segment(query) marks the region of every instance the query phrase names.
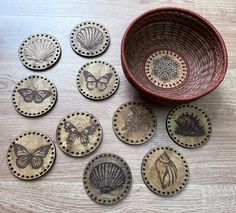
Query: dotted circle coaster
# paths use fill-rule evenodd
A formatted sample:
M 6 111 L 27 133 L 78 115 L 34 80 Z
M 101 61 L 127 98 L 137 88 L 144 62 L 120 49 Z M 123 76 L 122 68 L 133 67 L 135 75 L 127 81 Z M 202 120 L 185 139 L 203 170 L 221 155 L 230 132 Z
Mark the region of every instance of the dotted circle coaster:
M 42 34 L 38 34 L 32 35 L 26 38 L 21 44 L 19 48 L 19 57 L 23 65 L 30 69 L 37 71 L 41 71 L 46 69 L 52 66 L 57 62 L 60 57 L 61 51 L 60 45 L 56 38 L 55 38 L 51 35 L 44 33 Z
M 156 117 L 153 111 L 142 103 L 140 102 L 131 101 L 123 104 L 120 106 L 118 108 L 115 112 L 113 116 L 113 129 L 117 137 L 122 141 L 128 144 L 136 145 L 145 143 L 146 142 L 150 139 L 152 138 L 155 133 L 156 129 Z
M 105 62 L 101 61 L 93 61 L 89 63 L 86 63 L 79 71 L 77 77 L 77 86 L 82 95 L 90 99 L 97 100 L 102 100 L 107 98 L 114 94 L 118 88 L 119 84 L 119 78 L 117 73 L 114 67 L 111 65 Z
M 83 178 L 83 182 L 85 190 L 89 197 L 94 201 L 100 204 L 108 205 L 110 204 L 114 204 L 126 197 L 130 190 L 131 189 L 132 179 L 131 171 L 127 163 L 120 157 L 114 154 L 106 153 L 98 155 L 91 160 L 87 165 L 84 171 Z
M 211 133 L 212 129 L 210 120 L 206 113 L 201 109 L 198 107 L 186 104 L 178 106 L 171 110 L 167 117 L 166 124 L 168 133 L 173 141 L 179 145 L 188 148 L 195 148 L 200 146 L 204 144 L 209 140 Z
M 155 85 L 159 87 L 166 88 L 173 88 L 179 85 L 185 80 L 187 73 L 187 65 L 185 61 L 177 54 L 175 52 L 163 50 L 164 51 L 158 51 L 152 54 L 147 60 L 145 64 L 145 72 L 148 79 Z
M 169 147 L 157 147 L 149 151 L 145 156 L 142 162 L 141 171 L 143 180 L 147 187 L 153 192 L 160 195 L 173 195 L 183 190 L 189 179 L 189 170 L 188 165 L 186 161 L 182 155 L 177 151 Z
M 100 144 L 102 140 L 102 134 L 103 134 L 101 125 L 98 120 L 95 116 L 89 113 L 85 112 L 75 112 L 66 116 L 62 119 L 58 125 L 56 133 L 57 140 L 60 148 L 65 154 L 75 157 L 81 157 L 89 154 L 96 150 L 96 149 Z
M 37 132 L 27 132 L 21 135 L 14 139 L 9 148 L 7 154 L 7 160 L 9 168 L 13 175 L 21 179 L 26 180 L 31 180 L 36 179 L 42 176 L 48 172 L 52 166 L 55 160 L 56 156 L 56 151 L 55 146 L 53 142 L 47 135 Z
M 110 37 L 107 29 L 102 25 L 98 23 L 87 21 L 81 23 L 74 27 L 71 33 L 70 38 L 70 43 L 73 50 L 78 54 L 82 56 L 91 57 L 99 55 L 106 51 L 109 45 L 110 41 Z
M 46 113 L 51 109 L 52 109 L 56 102 L 57 98 L 57 91 L 55 86 L 51 81 L 46 78 L 38 76 L 33 75 L 25 78 L 20 81 L 15 87 L 12 94 L 12 101 L 16 111 L 25 116 L 32 117 L 34 117 L 42 115 Z

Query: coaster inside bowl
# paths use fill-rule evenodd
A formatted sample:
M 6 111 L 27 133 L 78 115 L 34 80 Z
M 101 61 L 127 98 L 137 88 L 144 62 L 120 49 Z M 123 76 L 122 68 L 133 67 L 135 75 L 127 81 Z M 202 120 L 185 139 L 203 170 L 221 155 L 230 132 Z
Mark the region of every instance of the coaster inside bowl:
M 59 146 L 62 151 L 66 154 L 75 157 L 81 157 L 89 154 L 96 150 L 96 149 L 100 144 L 102 140 L 102 128 L 100 123 L 97 118 L 93 115 L 87 112 L 75 112 L 66 116 L 62 119 L 58 125 L 56 133 Z
M 207 114 L 201 109 L 199 107 L 187 104 L 182 105 L 178 106 L 171 110 L 167 117 L 166 124 L 168 133 L 173 141 L 179 145 L 188 148 L 196 148 L 208 142 L 211 134 L 212 129 L 210 120 Z
M 141 170 L 143 180 L 147 187 L 153 192 L 160 195 L 173 195 L 183 190 L 189 179 L 189 170 L 188 165 L 186 161 L 182 155 L 177 151 L 169 147 L 159 147 L 151 149 L 143 158 Z
M 12 100 L 13 104 L 15 107 L 16 111 L 25 116 L 32 117 L 36 117 L 44 114 L 51 110 L 55 104 L 57 99 L 57 91 L 55 86 L 49 79 L 39 76 L 37 76 L 33 75 L 21 80 L 15 87 L 12 94 Z
M 146 106 L 142 103 L 140 102 L 133 101 L 125 103 L 118 107 L 113 116 L 113 129 L 117 137 L 122 141 L 128 144 L 136 145 L 145 143 L 146 142 L 150 139 L 152 138 L 155 133 L 156 129 L 156 117 L 154 112 L 150 108 Z
M 107 49 L 109 45 L 110 41 L 110 37 L 107 29 L 102 25 L 98 23 L 87 21 L 79 24 L 75 26 L 71 32 L 70 39 L 70 43 L 73 50 L 78 54 L 82 56 L 91 57 L 99 55 L 105 52 Z
M 84 171 L 83 178 L 83 182 L 85 190 L 89 197 L 94 201 L 100 204 L 108 205 L 110 204 L 114 204 L 126 197 L 129 192 L 131 188 L 132 178 L 131 171 L 128 165 L 122 158 L 114 154 L 106 153 L 98 155 L 91 160 L 87 165 Z
M 81 94 L 90 99 L 95 100 L 102 100 L 107 98 L 114 94 L 118 88 L 119 84 L 119 78 L 117 73 L 115 69 L 112 65 L 107 63 L 103 61 L 91 61 L 93 62 L 86 63 L 79 71 L 77 77 L 77 86 Z
M 9 168 L 13 175 L 21 179 L 26 180 L 31 180 L 36 179 L 40 177 L 48 172 L 52 166 L 55 160 L 56 156 L 56 151 L 55 146 L 53 142 L 47 135 L 37 132 L 27 132 L 19 136 L 11 143 L 7 153 L 7 159 Z
M 22 63 L 26 67 L 35 71 L 41 71 L 46 69 L 52 66 L 57 62 L 60 57 L 61 51 L 60 45 L 56 38 L 49 34 L 44 33 L 42 34 L 38 34 L 32 35 L 26 38 L 21 44 L 19 48 L 19 56 Z

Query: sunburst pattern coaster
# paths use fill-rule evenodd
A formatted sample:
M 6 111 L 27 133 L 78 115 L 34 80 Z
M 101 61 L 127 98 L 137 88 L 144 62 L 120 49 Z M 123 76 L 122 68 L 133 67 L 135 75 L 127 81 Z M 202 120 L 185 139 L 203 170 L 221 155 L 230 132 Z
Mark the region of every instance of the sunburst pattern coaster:
M 14 139 L 9 148 L 7 154 L 7 160 L 9 168 L 13 175 L 21 179 L 26 180 L 31 180 L 36 179 L 40 177 L 48 172 L 52 166 L 55 160 L 56 156 L 56 151 L 55 146 L 53 142 L 47 135 L 37 132 L 27 132 L 21 135 Z
M 188 165 L 186 161 L 182 155 L 177 151 L 169 147 L 158 147 L 154 148 L 147 153 L 143 159 L 142 164 L 141 171 L 144 182 L 149 189 L 153 192 L 160 195 L 173 195 L 183 190 L 189 179 L 189 170 Z
M 198 107 L 191 105 L 186 104 L 178 106 L 171 110 L 167 117 L 166 123 L 167 129 L 168 132 L 173 141 L 179 145 L 188 148 L 195 148 L 200 146 L 204 144 L 209 140 L 211 133 L 212 129 L 210 120 L 208 116 L 203 110 Z
M 58 143 L 61 150 L 66 154 L 75 157 L 81 157 L 87 155 L 96 150 L 96 149 L 100 144 L 102 140 L 102 128 L 100 123 L 97 118 L 93 115 L 87 112 L 75 112 L 66 116 L 62 119 L 58 125 L 56 133 Z

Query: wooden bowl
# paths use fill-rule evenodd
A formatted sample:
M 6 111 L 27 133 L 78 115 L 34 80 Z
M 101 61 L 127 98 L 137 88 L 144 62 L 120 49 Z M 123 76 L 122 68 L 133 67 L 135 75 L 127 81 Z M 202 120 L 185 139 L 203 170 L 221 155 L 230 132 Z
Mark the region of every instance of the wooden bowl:
M 171 102 L 182 103 L 195 100 L 209 93 L 213 90 L 223 81 L 227 68 L 227 51 L 223 39 L 215 27 L 204 18 L 193 12 L 184 9 L 176 8 L 163 8 L 152 10 L 141 15 L 130 24 L 123 37 L 121 47 L 121 59 L 124 72 L 127 78 L 135 88 L 136 88 L 146 97 L 157 102 Z

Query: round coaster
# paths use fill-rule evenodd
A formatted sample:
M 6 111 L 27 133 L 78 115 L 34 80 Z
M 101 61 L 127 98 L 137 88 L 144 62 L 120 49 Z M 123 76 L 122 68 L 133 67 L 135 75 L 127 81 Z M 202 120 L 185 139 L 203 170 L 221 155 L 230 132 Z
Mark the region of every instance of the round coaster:
M 167 147 L 157 147 L 149 151 L 145 156 L 142 162 L 141 171 L 143 180 L 147 187 L 153 192 L 160 195 L 173 195 L 179 192 L 184 188 L 188 181 L 189 177 L 189 170 L 188 165 L 186 161 L 182 155 L 177 151 L 171 148 Z
M 15 176 L 21 179 L 26 180 L 31 180 L 36 179 L 42 176 L 48 172 L 52 166 L 55 160 L 56 156 L 56 151 L 55 146 L 53 142 L 47 135 L 37 132 L 27 132 L 14 139 L 9 148 L 7 154 L 7 159 L 9 168 L 13 174 Z
M 119 79 L 114 67 L 111 65 L 105 62 L 101 61 L 93 61 L 89 63 L 87 63 L 79 70 L 77 78 L 77 86 L 82 95 L 90 99 L 97 100 L 101 100 L 105 99 L 109 97 L 115 93 L 119 85 Z
M 30 69 L 37 71 L 41 71 L 46 69 L 54 65 L 58 60 L 60 56 L 61 52 L 60 44 L 59 43 L 56 38 L 48 34 L 44 33 L 42 34 L 38 34 L 32 35 L 26 38 L 21 44 L 19 48 L 19 56 L 21 61 L 23 65 Z
M 76 112 L 68 115 L 62 120 L 59 122 L 56 133 L 59 146 L 62 151 L 67 154 L 74 157 L 81 157 L 89 154 L 96 150 L 96 149 L 100 144 L 102 140 L 102 129 L 101 125 L 98 120 L 95 116 L 89 113 L 85 112 Z
M 109 45 L 110 41 L 110 37 L 107 29 L 102 25 L 98 23 L 87 21 L 79 24 L 75 26 L 71 32 L 70 39 L 70 43 L 73 50 L 78 54 L 84 56 L 91 57 L 99 55 L 106 51 Z
M 187 73 L 187 65 L 186 63 L 181 56 L 174 52 L 165 50 L 163 51 L 158 51 L 152 54 L 147 60 L 145 64 L 145 72 L 148 79 L 155 85 L 159 87 L 166 88 L 173 88 L 179 85 L 185 80 Z
M 123 104 L 120 106 L 118 108 L 115 112 L 113 116 L 113 129 L 117 137 L 122 141 L 128 144 L 139 145 L 137 144 L 142 144 L 148 141 L 155 134 L 156 126 L 156 117 L 153 111 L 142 103 L 138 102 L 132 101 Z
M 57 91 L 55 86 L 51 81 L 46 78 L 38 76 L 33 75 L 21 80 L 15 87 L 12 94 L 12 100 L 13 104 L 15 107 L 16 111 L 25 116 L 32 117 L 34 117 L 42 115 L 48 112 L 53 107 L 56 102 L 57 98 Z
M 89 197 L 94 201 L 100 204 L 109 205 L 107 204 L 112 204 L 116 203 L 126 197 L 129 192 L 131 188 L 132 178 L 131 171 L 127 163 L 120 157 L 114 154 L 107 153 L 98 155 L 91 160 L 87 165 L 84 171 L 83 178 L 83 182 L 85 190 Z
M 195 106 L 194 106 L 186 104 L 178 106 L 173 109 L 172 109 L 167 117 L 166 124 L 168 133 L 174 142 L 181 146 L 188 148 L 195 148 L 200 146 L 204 144 L 209 140 L 211 133 L 212 129 L 210 120 L 205 112 L 201 109 Z

